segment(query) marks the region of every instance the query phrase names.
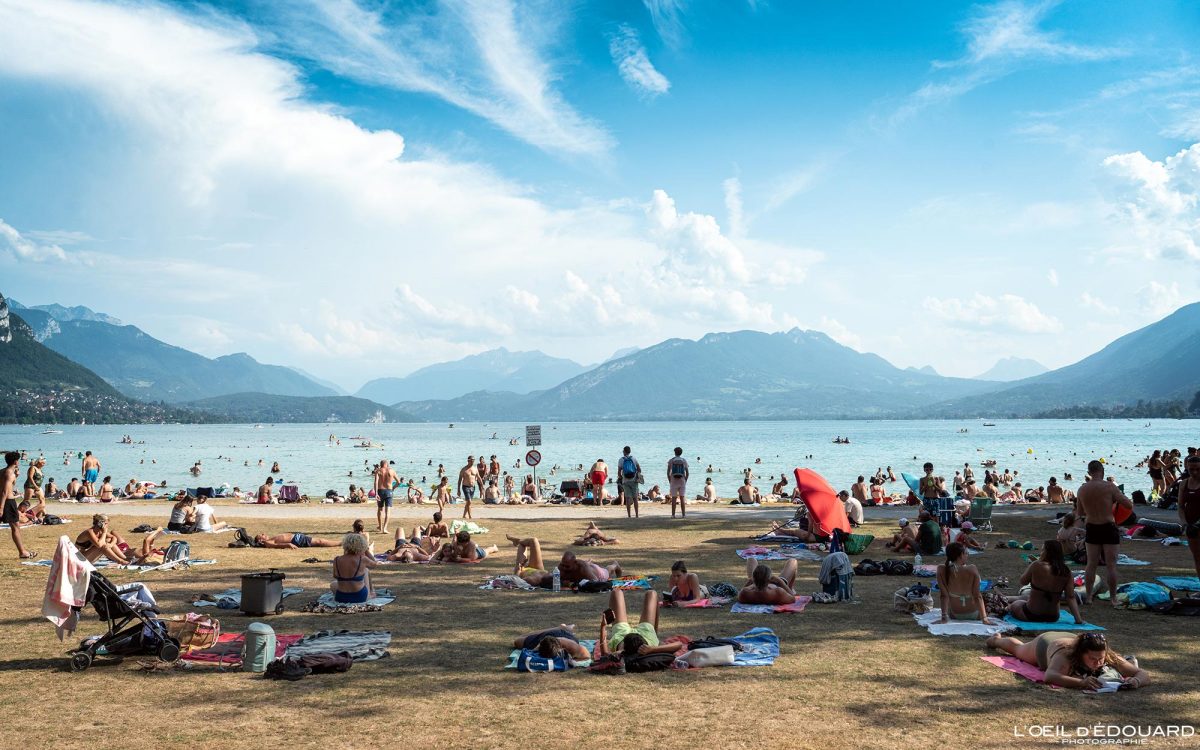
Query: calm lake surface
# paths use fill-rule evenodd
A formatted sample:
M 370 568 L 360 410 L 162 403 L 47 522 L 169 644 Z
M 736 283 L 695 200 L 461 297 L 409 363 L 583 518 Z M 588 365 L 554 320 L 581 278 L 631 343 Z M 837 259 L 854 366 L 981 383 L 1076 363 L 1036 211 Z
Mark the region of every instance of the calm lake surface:
M 541 478 L 557 464 L 554 481 L 580 476 L 575 467 L 602 457 L 614 468 L 623 445 L 630 445 L 643 466 L 648 484 L 666 485 L 665 464 L 675 446 L 681 446 L 693 470 L 688 492 L 700 492 L 709 464 L 720 496 L 733 496 L 742 479 L 742 469 L 753 467 L 759 487 L 797 466 L 812 467 L 841 488 L 882 466 L 919 475 L 922 462 L 931 460 L 948 479 L 967 461 L 981 479 L 981 461 L 995 458 L 998 468 L 1015 470 L 1026 487 L 1044 484 L 1048 477 L 1072 473 L 1076 484 L 1082 481 L 1087 460 L 1104 456 L 1112 474 L 1130 490 L 1150 488 L 1145 470 L 1131 467 L 1154 450 L 1200 444 L 1193 422 L 1182 420 L 1008 420 L 987 428 L 977 421 L 674 422 L 624 423 L 543 423 Z M 280 462 L 283 479 L 299 483 L 303 492 L 313 495 L 369 479 L 364 463 L 392 459 L 399 474 L 435 483 L 437 463 L 444 463 L 452 477 L 468 455 L 496 455 L 505 470 L 522 475 L 530 470 L 524 466 L 524 425 L 508 423 L 429 424 L 169 425 L 62 426 L 63 434 L 43 435 L 43 427 L 0 425 L 0 446 L 47 456 L 46 474 L 62 486 L 80 473 L 79 451 L 93 450 L 117 487 L 132 478 L 167 482 L 170 487 L 232 485 L 247 489 L 262 483 L 273 460 Z M 195 461 L 202 461 L 203 474 L 196 480 L 187 471 Z M 357 448 L 358 435 L 384 447 Z M 850 445 L 832 444 L 834 436 L 849 436 Z M 131 435 L 136 445 L 121 445 L 122 435 Z M 328 441 L 332 433 L 341 438 L 341 445 Z M 521 439 L 516 447 L 507 443 L 513 436 Z

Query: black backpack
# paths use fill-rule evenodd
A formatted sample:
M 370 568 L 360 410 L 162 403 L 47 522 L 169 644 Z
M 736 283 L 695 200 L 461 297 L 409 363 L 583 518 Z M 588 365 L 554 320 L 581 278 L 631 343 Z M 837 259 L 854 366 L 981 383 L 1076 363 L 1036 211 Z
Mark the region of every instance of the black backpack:
M 45 514 L 42 519 L 42 525 L 60 525 L 64 523 L 63 519 L 58 516 L 50 514 Z
M 626 672 L 635 673 L 661 671 L 670 668 L 675 659 L 674 654 L 666 653 L 654 653 L 650 654 L 625 657 L 624 662 Z
M 857 564 L 854 568 L 855 574 L 861 576 L 872 576 L 885 574 L 880 563 L 870 559 L 864 559 Z

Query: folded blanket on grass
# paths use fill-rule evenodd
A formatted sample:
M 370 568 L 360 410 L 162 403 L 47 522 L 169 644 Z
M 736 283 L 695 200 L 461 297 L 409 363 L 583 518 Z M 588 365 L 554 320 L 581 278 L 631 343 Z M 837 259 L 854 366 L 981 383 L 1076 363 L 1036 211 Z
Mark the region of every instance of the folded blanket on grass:
M 1059 621 L 1052 623 L 1044 623 L 1028 622 L 1017 619 L 1010 614 L 1006 615 L 1002 620 L 1009 625 L 1026 632 L 1063 631 L 1104 631 L 1105 628 L 1088 623 L 1076 624 L 1073 617 L 1069 612 L 1064 610 L 1060 614 Z
M 1171 590 L 1184 591 L 1200 592 L 1200 577 L 1195 576 L 1187 577 L 1164 576 L 1155 579 Z
M 489 533 L 488 529 L 477 524 L 471 520 L 456 519 L 452 521 L 449 528 L 451 537 L 455 535 L 461 530 L 465 530 L 472 535 Z
M 624 576 L 616 577 L 611 579 L 614 589 L 631 590 L 648 590 L 653 588 L 654 582 L 658 580 L 658 576 L 654 575 L 648 576 Z
M 735 603 L 731 608 L 731 613 L 754 613 L 758 614 L 779 613 L 798 613 L 803 612 L 807 604 L 813 599 L 809 596 L 800 596 L 791 604 L 780 605 Z
M 780 639 L 770 628 L 762 627 L 756 627 L 732 638 L 742 646 L 741 650 L 735 650 L 733 666 L 749 667 L 754 666 L 770 666 L 780 654 Z
M 234 587 L 212 595 L 207 595 L 202 598 L 197 598 L 192 602 L 192 606 L 204 607 L 213 606 L 223 609 L 238 609 L 241 604 L 241 588 Z M 282 591 L 282 599 L 303 592 L 303 587 L 284 587 Z
M 316 633 L 304 636 L 301 640 L 289 646 L 286 652 L 286 658 L 298 658 L 305 655 L 320 653 L 346 653 L 355 661 L 372 661 L 390 656 L 387 649 L 391 641 L 391 631 L 379 631 L 321 630 Z
M 511 590 L 534 591 L 539 589 L 530 584 L 523 579 L 516 575 L 509 574 L 491 577 L 485 580 L 483 584 L 479 586 L 479 589 L 486 590 Z
M 363 602 L 355 603 L 336 602 L 334 592 L 327 592 L 323 594 L 304 611 L 318 613 L 341 612 L 378 611 L 395 600 L 389 589 L 377 588 L 375 592 L 375 596 Z
M 518 668 L 518 661 L 522 653 L 522 649 L 514 649 L 509 653 L 508 662 L 505 664 L 504 669 L 512 669 L 514 670 Z M 594 653 L 596 648 L 596 640 L 580 640 L 579 643 L 590 653 Z M 586 668 L 591 665 L 592 659 L 571 662 L 574 668 Z
M 219 636 L 216 644 L 209 648 L 181 654 L 180 658 L 189 661 L 212 663 L 218 663 L 231 666 L 239 666 L 242 661 L 241 656 L 245 639 L 244 634 L 224 633 Z M 283 634 L 277 633 L 275 658 L 281 658 L 289 646 L 304 638 L 302 634 Z
M 821 562 L 825 556 L 821 551 L 811 550 L 803 546 L 793 545 L 784 545 L 778 548 L 773 549 L 760 546 L 754 546 L 744 549 L 737 550 L 737 555 L 743 559 L 749 559 L 773 561 L 792 559 Z
M 942 636 L 961 635 L 974 635 L 987 636 L 1011 630 L 1013 626 L 1006 624 L 986 625 L 979 621 L 950 620 L 946 623 L 941 623 L 941 609 L 934 609 L 922 614 L 912 614 L 915 621 L 934 635 Z
M 674 602 L 671 606 L 681 608 L 717 608 L 722 607 L 730 603 L 732 599 L 725 597 L 710 597 L 702 599 L 682 602 Z

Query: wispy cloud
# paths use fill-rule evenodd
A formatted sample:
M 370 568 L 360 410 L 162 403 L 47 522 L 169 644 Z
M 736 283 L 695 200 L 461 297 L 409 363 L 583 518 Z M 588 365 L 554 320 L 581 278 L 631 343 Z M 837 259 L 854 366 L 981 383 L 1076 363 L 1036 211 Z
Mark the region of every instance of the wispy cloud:
M 1066 40 L 1060 32 L 1041 28 L 1047 14 L 1060 3 L 1056 0 L 1029 3 L 1018 0 L 1007 0 L 998 3 L 977 8 L 960 28 L 965 40 L 965 51 L 960 57 L 949 60 L 933 60 L 931 65 L 938 77 L 928 81 L 912 92 L 887 120 L 889 125 L 895 126 L 914 116 L 927 107 L 956 98 L 1008 74 L 1023 64 L 1035 62 L 1083 62 L 1109 59 L 1127 54 L 1122 48 L 1085 45 Z
M 32 237 L 25 236 L 15 228 L 0 219 L 0 250 L 9 253 L 18 260 L 35 262 L 54 261 L 65 261 L 67 257 L 66 252 L 58 244 L 35 241 Z
M 983 330 L 988 329 L 1005 330 L 1020 333 L 1057 333 L 1063 328 L 1058 319 L 1041 311 L 1034 303 L 1014 294 L 1002 294 L 996 297 L 977 293 L 968 299 L 927 297 L 923 304 L 924 308 L 951 324 L 970 329 Z
M 478 115 L 520 139 L 545 150 L 566 155 L 596 157 L 608 152 L 615 143 L 605 128 L 578 112 L 553 85 L 559 76 L 548 53 L 562 6 L 544 2 L 516 3 L 509 0 L 445 0 L 439 13 L 427 13 L 361 5 L 355 0 L 310 0 L 297 4 L 273 4 L 267 7 L 284 30 L 275 37 L 281 46 L 341 76 L 361 82 L 432 95 Z
M 655 29 L 664 42 L 674 48 L 680 47 L 686 39 L 686 32 L 683 17 L 688 0 L 642 0 L 649 13 Z
M 1121 314 L 1119 308 L 1108 304 L 1102 299 L 1086 291 L 1081 294 L 1080 301 L 1084 307 L 1098 312 L 1105 315 L 1114 316 Z
M 671 85 L 669 80 L 657 70 L 649 58 L 636 30 L 630 26 L 622 24 L 610 38 L 610 53 L 623 79 L 640 95 L 651 98 L 667 93 Z

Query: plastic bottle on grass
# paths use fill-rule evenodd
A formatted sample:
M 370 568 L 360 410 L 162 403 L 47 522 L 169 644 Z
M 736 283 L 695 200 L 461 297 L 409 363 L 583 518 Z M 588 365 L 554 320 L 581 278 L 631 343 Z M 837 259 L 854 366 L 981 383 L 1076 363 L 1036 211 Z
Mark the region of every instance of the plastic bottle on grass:
M 555 592 L 561 592 L 561 574 L 559 568 L 555 566 L 552 576 L 552 590 Z

